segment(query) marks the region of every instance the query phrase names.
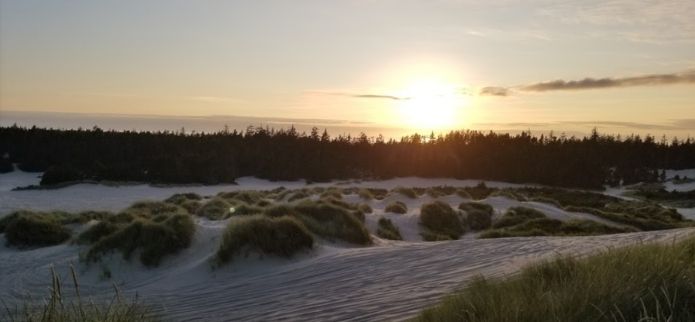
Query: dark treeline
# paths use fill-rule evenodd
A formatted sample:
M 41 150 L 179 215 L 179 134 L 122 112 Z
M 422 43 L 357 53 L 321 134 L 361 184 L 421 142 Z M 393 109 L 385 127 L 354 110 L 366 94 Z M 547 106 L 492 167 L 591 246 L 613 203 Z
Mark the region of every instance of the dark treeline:
M 380 138 L 340 136 L 331 138 L 327 132 L 314 129 L 310 134 L 298 133 L 295 129 L 283 130 L 250 127 L 245 131 L 223 131 L 207 134 L 188 134 L 169 132 L 134 132 L 104 131 L 100 129 L 57 130 L 14 126 L 0 128 L 1 169 L 12 170 L 11 163 L 16 163 L 23 171 L 45 171 L 41 184 L 53 184 L 85 179 L 163 183 L 200 183 L 209 184 L 231 182 L 241 176 L 253 176 L 274 180 L 306 179 L 313 181 L 354 178 L 384 179 L 399 176 L 444 177 L 534 183 L 568 187 L 600 188 L 605 184 L 631 183 L 656 180 L 660 175 L 656 169 L 695 168 L 695 140 L 657 140 L 653 137 L 601 135 L 595 131 L 591 136 L 582 138 L 549 135 L 533 136 L 528 132 L 515 135 L 466 131 L 453 131 L 443 135 L 422 136 L 417 134 L 397 140 L 386 140 Z

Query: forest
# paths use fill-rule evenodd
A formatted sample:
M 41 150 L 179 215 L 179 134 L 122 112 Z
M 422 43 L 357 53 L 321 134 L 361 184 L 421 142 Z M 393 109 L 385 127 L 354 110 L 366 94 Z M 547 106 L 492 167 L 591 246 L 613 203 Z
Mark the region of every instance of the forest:
M 273 180 L 290 180 L 305 179 L 311 183 L 339 179 L 385 179 L 404 176 L 443 177 L 543 184 L 554 186 L 600 189 L 605 185 L 613 185 L 655 181 L 665 174 L 657 169 L 695 168 L 695 141 L 690 138 L 683 140 L 634 135 L 624 137 L 602 134 L 594 130 L 590 136 L 578 138 L 552 134 L 532 135 L 529 131 L 514 135 L 502 133 L 461 130 L 438 135 L 409 135 L 398 140 L 362 135 L 355 137 L 341 135 L 334 137 L 316 128 L 309 133 L 299 132 L 295 129 L 276 129 L 249 126 L 245 131 L 225 130 L 213 133 L 106 131 L 99 128 L 66 130 L 13 126 L 0 128 L 0 172 L 10 172 L 15 164 L 23 171 L 44 172 L 40 183 L 47 186 L 86 180 L 131 181 L 164 184 L 198 183 L 203 184 L 233 183 L 238 177 L 251 176 Z

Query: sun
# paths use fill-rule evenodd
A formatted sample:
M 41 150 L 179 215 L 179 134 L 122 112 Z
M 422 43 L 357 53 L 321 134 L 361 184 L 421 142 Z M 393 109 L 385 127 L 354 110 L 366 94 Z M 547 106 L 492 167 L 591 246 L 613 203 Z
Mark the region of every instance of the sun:
M 400 91 L 399 95 L 401 98 L 398 108 L 404 124 L 415 129 L 422 130 L 439 130 L 453 127 L 461 122 L 462 113 L 462 109 L 467 105 L 468 101 L 465 95 L 460 92 L 460 88 L 454 84 L 445 82 L 435 79 L 419 79 L 410 82 Z

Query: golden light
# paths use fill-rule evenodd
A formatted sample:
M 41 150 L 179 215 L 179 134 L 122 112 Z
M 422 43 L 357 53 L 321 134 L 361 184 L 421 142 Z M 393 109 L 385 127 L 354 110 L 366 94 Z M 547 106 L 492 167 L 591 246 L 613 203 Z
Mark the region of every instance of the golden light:
M 402 90 L 399 92 L 400 102 L 397 107 L 402 117 L 402 123 L 412 128 L 420 130 L 438 130 L 455 127 L 462 122 L 463 110 L 468 104 L 468 97 L 462 94 L 460 88 L 454 84 L 435 79 L 419 79 L 411 82 Z

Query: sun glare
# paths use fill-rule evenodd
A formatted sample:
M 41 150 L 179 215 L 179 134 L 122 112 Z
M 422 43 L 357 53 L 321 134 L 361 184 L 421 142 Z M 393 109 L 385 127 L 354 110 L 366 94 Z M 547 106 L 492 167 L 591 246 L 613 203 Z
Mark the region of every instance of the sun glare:
M 437 80 L 422 79 L 411 82 L 400 92 L 401 102 L 398 107 L 402 118 L 402 122 L 410 127 L 421 130 L 431 130 L 442 129 L 452 127 L 461 122 L 462 114 L 462 110 L 468 103 L 467 97 L 461 94 L 458 86 Z

